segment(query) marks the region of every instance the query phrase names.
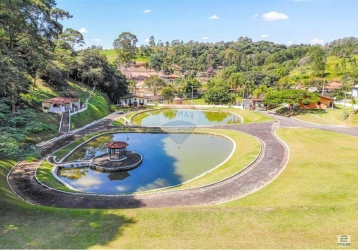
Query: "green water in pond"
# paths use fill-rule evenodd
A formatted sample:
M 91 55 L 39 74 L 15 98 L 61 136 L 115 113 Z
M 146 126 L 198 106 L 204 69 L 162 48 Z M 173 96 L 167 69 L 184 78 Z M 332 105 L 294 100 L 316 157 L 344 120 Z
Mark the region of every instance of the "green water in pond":
M 230 155 L 234 149 L 234 145 L 232 141 L 226 138 L 214 135 L 200 134 L 173 134 L 120 133 L 101 136 L 89 142 L 81 147 L 65 161 L 72 161 L 85 159 L 89 159 L 102 154 L 107 151 L 105 144 L 111 141 L 126 141 L 129 145 L 126 149 L 140 153 L 143 157 L 143 161 L 140 166 L 130 171 L 110 173 L 96 171 L 86 167 L 76 168 L 69 166 L 60 170 L 58 174 L 62 180 L 74 188 L 82 191 L 89 192 L 107 194 L 119 194 L 150 190 L 177 185 L 190 180 L 214 168 L 226 160 Z
M 160 110 L 156 110 L 148 111 L 137 114 L 132 117 L 131 124 L 139 126 L 188 126 L 192 127 L 199 126 L 212 126 L 219 125 L 236 124 L 241 122 L 241 118 L 239 116 L 223 111 L 209 111 L 186 109 L 162 109 Z

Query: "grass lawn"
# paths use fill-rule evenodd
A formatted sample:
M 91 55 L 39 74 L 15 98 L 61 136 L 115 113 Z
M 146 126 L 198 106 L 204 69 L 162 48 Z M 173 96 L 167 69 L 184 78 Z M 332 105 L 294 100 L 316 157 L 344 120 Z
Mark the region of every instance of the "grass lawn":
M 5 177 L 14 162 L 0 162 L 0 248 L 337 248 L 337 235 L 346 234 L 352 236 L 352 247 L 356 247 L 355 241 L 358 225 L 358 210 L 356 181 L 358 177 L 357 165 L 358 157 L 356 151 L 358 138 L 327 131 L 308 129 L 280 129 L 277 134 L 287 142 L 290 148 L 290 160 L 287 167 L 281 175 L 269 185 L 255 193 L 238 200 L 221 205 L 201 207 L 186 207 L 155 209 L 108 210 L 58 209 L 27 205 L 18 199 L 9 189 Z
M 358 126 L 358 114 L 353 112 L 352 111 L 351 107 L 340 105 L 337 105 L 336 108 L 332 109 L 322 110 L 300 110 L 298 115 L 292 117 L 302 120 L 319 124 L 328 124 L 342 126 Z M 343 119 L 343 112 L 345 111 L 350 115 L 345 119 Z
M 39 181 L 47 186 L 48 186 L 55 189 L 64 191 L 69 192 L 76 192 L 71 189 L 68 188 L 57 180 L 57 179 L 54 178 L 51 172 L 54 166 L 52 164 L 45 160 L 46 161 L 43 161 L 37 171 L 36 175 Z

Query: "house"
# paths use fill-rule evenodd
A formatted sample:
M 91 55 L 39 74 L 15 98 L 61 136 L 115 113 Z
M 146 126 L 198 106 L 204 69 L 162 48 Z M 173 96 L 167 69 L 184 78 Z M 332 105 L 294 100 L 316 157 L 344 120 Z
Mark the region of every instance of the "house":
M 148 103 L 149 98 L 144 96 L 137 95 L 132 93 L 130 93 L 124 96 L 119 98 L 119 104 L 123 106 L 132 106 L 136 107 L 140 105 L 141 106 L 146 106 Z
M 334 106 L 334 99 L 326 96 L 319 96 L 320 100 L 316 103 L 311 103 L 306 105 L 302 103 L 299 104 L 299 109 L 322 109 L 333 108 Z
M 160 78 L 162 79 L 167 83 L 173 83 L 176 79 L 180 77 L 180 76 L 173 74 L 169 75 L 161 75 Z
M 357 97 L 358 99 L 358 85 L 356 85 L 352 87 L 352 97 L 356 99 Z
M 70 111 L 72 112 L 81 109 L 82 104 L 81 106 L 80 100 L 79 98 L 59 97 L 55 97 L 46 100 L 42 102 L 42 108 L 44 112 L 55 113 L 61 113 L 69 110 Z

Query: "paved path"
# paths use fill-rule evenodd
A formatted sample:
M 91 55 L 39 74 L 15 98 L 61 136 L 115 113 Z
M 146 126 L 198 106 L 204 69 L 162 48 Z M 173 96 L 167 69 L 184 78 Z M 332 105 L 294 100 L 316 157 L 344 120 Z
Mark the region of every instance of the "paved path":
M 150 207 L 193 206 L 216 204 L 236 199 L 251 193 L 265 186 L 280 174 L 287 162 L 288 157 L 287 151 L 281 142 L 274 136 L 273 131 L 279 124 L 283 127 L 310 127 L 330 130 L 358 136 L 358 131 L 354 129 L 339 128 L 327 126 L 319 126 L 294 120 L 289 118 L 281 117 L 276 117 L 281 123 L 275 122 L 242 125 L 228 126 L 224 128 L 240 131 L 257 137 L 262 143 L 263 149 L 257 161 L 239 174 L 218 183 L 203 187 L 184 190 L 162 192 L 153 194 L 105 196 L 80 194 L 77 195 L 64 193 L 46 188 L 37 182 L 34 177 L 38 163 L 27 163 L 23 162 L 14 167 L 9 175 L 8 181 L 15 192 L 23 199 L 31 204 L 67 208 L 127 208 Z M 88 128 L 44 148 L 43 152 L 45 156 L 59 148 L 87 133 L 96 131 L 107 130 L 109 127 L 108 123 L 117 117 L 114 115 Z

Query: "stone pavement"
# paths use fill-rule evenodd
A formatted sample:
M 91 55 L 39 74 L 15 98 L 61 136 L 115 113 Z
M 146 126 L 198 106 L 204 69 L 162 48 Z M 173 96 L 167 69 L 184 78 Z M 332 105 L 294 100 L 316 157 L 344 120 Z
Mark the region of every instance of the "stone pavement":
M 256 161 L 241 172 L 229 178 L 217 183 L 202 187 L 183 190 L 171 191 L 164 191 L 150 194 L 126 195 L 101 195 L 79 194 L 70 194 L 47 188 L 37 182 L 35 178 L 35 172 L 39 162 L 30 163 L 22 162 L 13 168 L 9 174 L 8 181 L 10 185 L 16 194 L 27 202 L 36 205 L 40 205 L 65 208 L 100 208 L 104 209 L 115 208 L 163 207 L 180 206 L 196 206 L 216 204 L 226 202 L 237 199 L 253 192 L 265 186 L 277 177 L 284 169 L 288 160 L 288 151 L 286 148 L 274 134 L 274 130 L 280 125 L 280 127 L 304 127 L 324 129 L 358 136 L 358 131 L 354 129 L 326 126 L 320 126 L 302 122 L 288 118 L 275 116 L 280 122 L 273 122 L 228 126 L 224 128 L 244 132 L 253 136 L 259 139 L 262 145 L 262 152 Z M 113 115 L 106 119 L 77 133 L 56 142 L 52 145 L 47 145 L 43 150 L 44 156 L 49 155 L 57 149 L 86 134 L 96 131 L 105 131 L 110 128 L 109 123 L 111 120 L 115 119 L 119 116 Z

